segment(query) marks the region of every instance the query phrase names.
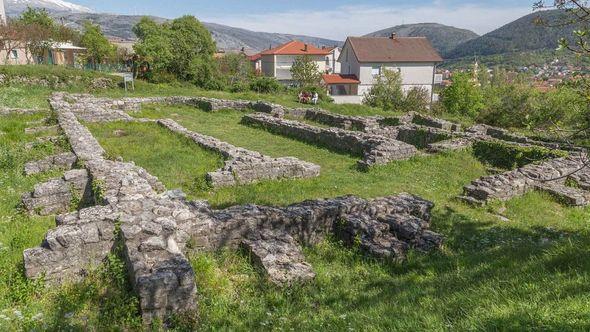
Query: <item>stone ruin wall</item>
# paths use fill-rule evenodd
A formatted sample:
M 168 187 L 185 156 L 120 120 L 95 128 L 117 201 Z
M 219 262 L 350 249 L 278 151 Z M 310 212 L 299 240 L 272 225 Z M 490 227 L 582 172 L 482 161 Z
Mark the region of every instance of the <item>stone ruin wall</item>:
M 549 193 L 568 205 L 573 206 L 585 206 L 590 204 L 590 171 L 585 164 L 586 156 L 579 154 L 573 154 L 566 158 L 559 158 L 536 164 L 527 165 L 521 168 L 500 174 L 483 177 L 464 187 L 464 195 L 459 198 L 471 203 L 481 205 L 493 200 L 500 200 L 505 201 L 524 194 L 532 190 L 541 190 Z M 577 187 L 567 186 L 567 180 L 575 181 Z
M 244 116 L 242 121 L 246 124 L 261 127 L 277 134 L 295 138 L 302 141 L 321 145 L 336 151 L 362 156 L 359 166 L 365 168 L 375 165 L 383 165 L 395 160 L 402 160 L 410 158 L 418 152 L 414 146 L 378 135 L 369 134 L 361 132 L 349 131 L 337 128 L 324 128 L 308 125 L 300 122 L 288 120 L 270 116 L 262 113 L 255 113 Z
M 79 123 L 75 115 L 58 95 L 50 103 L 58 118 L 59 124 L 71 144 L 73 152 L 84 169 L 71 171 L 76 172 L 86 181 L 84 187 L 92 189 L 92 201 L 97 205 L 57 216 L 55 229 L 48 231 L 41 246 L 24 251 L 25 274 L 30 278 L 44 278 L 51 284 L 82 279 L 88 270 L 96 266 L 116 247 L 122 246 L 131 282 L 139 298 L 143 320 L 147 325 L 156 318 L 164 320 L 171 314 L 193 310 L 197 305 L 195 275 L 184 253 L 188 250 L 213 250 L 225 247 L 243 247 L 254 255 L 255 259 L 264 269 L 270 281 L 282 285 L 308 280 L 314 277 L 313 267 L 305 262 L 299 246 L 317 243 L 330 234 L 334 234 L 348 244 L 359 244 L 367 253 L 391 259 L 403 259 L 406 251 L 412 248 L 427 251 L 441 246 L 442 237 L 429 230 L 432 203 L 407 194 L 371 200 L 365 200 L 353 196 L 324 200 L 309 201 L 283 208 L 249 205 L 232 207 L 222 210 L 214 210 L 204 201 L 187 201 L 180 191 L 167 191 L 158 179 L 133 164 L 104 159 L 104 151 L 86 128 Z
M 209 136 L 199 134 L 192 132 L 170 119 L 163 120 L 158 120 L 159 124 L 171 131 L 184 136 L 190 139 L 203 148 L 214 151 L 222 155 L 226 159 L 224 167 L 221 169 L 207 174 L 207 181 L 214 187 L 221 187 L 253 183 L 263 180 L 290 179 L 299 178 L 310 178 L 320 176 L 320 166 L 291 157 L 279 158 L 271 158 L 260 153 L 237 147 Z

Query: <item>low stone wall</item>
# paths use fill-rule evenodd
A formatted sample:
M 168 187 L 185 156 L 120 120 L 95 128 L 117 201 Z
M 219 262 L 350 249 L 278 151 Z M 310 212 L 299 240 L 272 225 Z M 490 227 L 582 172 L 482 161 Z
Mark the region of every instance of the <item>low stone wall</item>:
M 488 137 L 505 141 L 540 146 L 557 150 L 564 150 L 581 151 L 581 149 L 565 142 L 548 142 L 536 140 L 522 135 L 516 134 L 504 129 L 483 124 L 478 124 L 467 129 L 467 133 L 473 134 L 480 137 Z
M 70 152 L 60 153 L 62 154 L 53 155 L 37 161 L 32 161 L 25 164 L 24 168 L 24 172 L 27 176 L 44 172 L 54 169 L 69 170 L 73 168 L 77 160 L 76 155 Z
M 483 204 L 492 200 L 508 200 L 516 196 L 520 196 L 533 189 L 545 190 L 561 198 L 567 203 L 574 205 L 587 205 L 590 197 L 590 192 L 580 189 L 566 186 L 566 181 L 569 177 L 574 180 L 586 178 L 589 173 L 584 164 L 585 157 L 578 155 L 573 155 L 569 157 L 554 159 L 541 163 L 528 165 L 518 169 L 501 174 L 483 177 L 474 181 L 469 185 L 464 187 L 464 194 L 461 198 L 468 202 L 478 204 Z M 585 197 L 583 200 L 579 197 Z
M 171 131 L 189 138 L 202 147 L 219 153 L 226 159 L 225 166 L 221 169 L 214 172 L 209 172 L 207 176 L 208 182 L 214 187 L 220 187 L 244 184 L 253 183 L 263 180 L 268 180 L 317 177 L 320 173 L 320 166 L 291 157 L 279 158 L 272 158 L 253 151 L 236 147 L 230 144 L 216 139 L 212 137 L 192 132 L 181 126 L 170 118 L 163 120 L 159 120 L 158 123 Z
M 402 160 L 407 159 L 414 155 L 417 151 L 415 147 L 402 142 L 376 135 L 359 132 L 348 131 L 337 128 L 322 128 L 309 125 L 295 121 L 286 120 L 259 113 L 244 116 L 243 123 L 250 125 L 259 126 L 277 134 L 291 137 L 308 143 L 321 145 L 333 150 L 360 156 L 363 158 L 358 165 L 364 168 L 376 165 L 383 165 L 395 160 Z
M 72 170 L 65 173 L 63 177 L 52 179 L 46 182 L 35 185 L 34 190 L 23 195 L 22 200 L 23 205 L 28 212 L 44 216 L 67 212 L 72 208 L 77 208 L 77 206 L 72 207 L 72 203 L 88 201 L 91 195 L 89 185 L 88 175 L 86 170 Z
M 428 127 L 437 128 L 453 132 L 461 131 L 461 125 L 445 120 L 436 118 L 415 112 L 411 112 L 404 116 L 402 121 L 408 122 Z

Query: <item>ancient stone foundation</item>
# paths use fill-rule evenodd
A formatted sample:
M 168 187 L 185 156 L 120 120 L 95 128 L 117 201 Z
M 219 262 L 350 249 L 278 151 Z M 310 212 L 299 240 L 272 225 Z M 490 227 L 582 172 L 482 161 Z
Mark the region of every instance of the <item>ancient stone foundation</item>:
M 542 163 L 528 165 L 515 170 L 496 175 L 483 177 L 464 187 L 464 195 L 460 198 L 473 204 L 483 204 L 492 200 L 507 200 L 535 189 L 545 191 L 555 196 L 566 204 L 576 206 L 588 205 L 590 201 L 589 181 L 590 171 L 585 165 L 585 157 L 579 154 L 574 154 L 569 157 L 550 160 Z M 572 181 L 578 185 L 575 187 L 567 186 L 568 181 Z
M 364 168 L 376 165 L 383 165 L 395 160 L 402 160 L 410 158 L 418 152 L 415 147 L 397 140 L 389 139 L 383 136 L 345 130 L 337 128 L 324 128 L 308 125 L 300 122 L 287 120 L 270 116 L 262 113 L 256 113 L 244 116 L 243 123 L 260 127 L 268 130 L 274 133 L 295 138 L 302 141 L 320 145 L 336 151 L 362 156 L 359 166 Z
M 166 191 L 160 182 L 141 168 L 129 163 L 105 160 L 102 148 L 68 108 L 60 108 L 60 102 L 51 103 L 58 115 L 59 123 L 71 143 L 74 152 L 86 169 L 75 172 L 86 172 L 92 183 L 92 196 L 98 205 L 56 217 L 56 228 L 48 232 L 41 246 L 24 251 L 25 274 L 30 278 L 43 278 L 51 284 L 82 279 L 87 271 L 101 263 L 114 247 L 122 247 L 130 280 L 138 296 L 144 323 L 149 324 L 156 318 L 165 321 L 171 314 L 180 314 L 197 308 L 195 275 L 185 255 L 188 250 L 216 250 L 224 247 L 245 248 L 265 272 L 271 282 L 282 285 L 313 279 L 315 274 L 301 252 L 300 245 L 313 245 L 333 234 L 347 243 L 357 245 L 367 253 L 395 260 L 403 259 L 408 249 L 430 250 L 440 246 L 443 237 L 429 230 L 432 203 L 408 194 L 370 200 L 351 196 L 325 200 L 308 201 L 286 207 L 272 207 L 252 205 L 236 206 L 221 210 L 213 210 L 205 201 L 188 201 L 180 191 Z
M 33 161 L 25 164 L 24 168 L 24 172 L 26 176 L 45 172 L 54 169 L 68 170 L 72 168 L 75 164 L 77 160 L 76 156 L 72 152 L 67 152 L 56 155 L 50 156 L 41 160 L 37 161 Z
M 320 173 L 320 166 L 291 157 L 281 158 L 272 158 L 253 151 L 236 147 L 230 144 L 216 139 L 212 137 L 192 132 L 170 119 L 158 120 L 159 124 L 173 132 L 177 133 L 189 138 L 202 147 L 219 153 L 226 159 L 224 167 L 221 169 L 207 174 L 207 180 L 214 187 L 220 187 L 254 183 L 263 180 L 268 180 L 317 177 Z

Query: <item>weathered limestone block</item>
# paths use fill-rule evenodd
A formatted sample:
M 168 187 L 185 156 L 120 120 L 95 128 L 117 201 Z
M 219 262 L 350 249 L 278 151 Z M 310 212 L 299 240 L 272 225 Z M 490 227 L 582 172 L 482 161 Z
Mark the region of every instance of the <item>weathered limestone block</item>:
M 171 313 L 192 310 L 196 309 L 196 290 L 194 273 L 189 262 L 180 250 L 175 238 L 175 234 L 177 227 L 176 222 L 172 219 L 144 213 L 138 221 L 134 218 L 128 220 L 123 216 L 121 229 L 125 242 L 125 254 L 129 273 L 133 286 L 139 297 L 142 317 L 145 324 L 149 324 L 156 318 L 164 322 Z
M 239 148 L 211 137 L 192 132 L 170 119 L 163 120 L 158 120 L 159 124 L 172 131 L 187 137 L 203 148 L 211 150 L 221 154 L 226 160 L 225 165 L 222 169 L 208 173 L 207 178 L 208 182 L 214 187 L 220 187 L 253 183 L 263 180 L 268 180 L 317 177 L 320 173 L 320 166 L 291 157 L 279 158 L 272 158 L 250 150 Z
M 567 186 L 563 184 L 554 182 L 545 182 L 534 185 L 537 190 L 546 192 L 553 196 L 561 202 L 569 206 L 586 206 L 590 204 L 590 191 L 585 190 Z
M 431 153 L 437 153 L 447 151 L 453 151 L 466 149 L 472 147 L 474 143 L 474 140 L 469 138 L 459 137 L 460 138 L 455 138 L 447 140 L 431 143 L 427 145 L 427 151 Z
M 68 139 L 73 151 L 80 161 L 84 161 L 102 157 L 105 153 L 104 149 L 103 149 L 87 128 L 79 123 L 75 115 L 71 112 L 60 110 L 58 113 L 58 121 L 60 126 Z M 61 104 L 54 100 L 50 103 L 54 110 L 59 108 Z
M 367 167 L 375 165 L 383 165 L 394 160 L 406 160 L 418 152 L 415 147 L 402 142 L 386 138 L 382 136 L 344 130 L 336 128 L 322 128 L 309 125 L 295 121 L 286 120 L 272 117 L 261 113 L 245 115 L 242 121 L 246 124 L 259 126 L 280 135 L 288 136 L 303 141 L 324 146 L 336 151 L 362 156 L 363 158 L 358 165 L 362 167 Z
M 280 286 L 287 286 L 315 278 L 315 274 L 310 264 L 306 262 L 300 248 L 293 238 L 288 234 L 284 232 L 264 230 L 250 233 L 246 238 L 242 240 L 242 245 L 250 254 L 256 263 L 264 269 L 268 277 L 271 282 Z
M 75 197 L 81 201 L 85 201 L 91 196 L 88 181 L 88 175 L 86 170 L 73 170 L 65 173 L 63 177 L 52 179 L 44 183 L 35 185 L 33 192 L 23 195 L 22 200 L 24 207 L 31 213 L 36 213 L 40 215 L 50 215 L 68 212 Z
M 88 270 L 93 269 L 103 261 L 114 245 L 114 235 L 116 216 L 110 209 L 102 207 L 94 207 L 60 217 L 63 225 L 49 231 L 40 247 L 24 250 L 24 257 L 25 273 L 28 278 L 36 279 L 42 277 L 51 284 L 57 284 L 79 280 L 85 276 Z
M 74 167 L 77 160 L 76 155 L 70 152 L 60 154 L 51 156 L 44 159 L 27 163 L 24 167 L 24 172 L 27 176 L 44 172 L 54 169 L 68 170 Z
M 483 177 L 464 187 L 464 197 L 460 197 L 471 203 L 477 203 L 482 204 L 494 199 L 503 200 L 507 200 L 524 194 L 529 191 L 538 187 L 565 198 L 570 197 L 569 199 L 564 199 L 566 204 L 572 203 L 577 205 L 583 201 L 578 198 L 572 198 L 581 195 L 578 191 L 571 190 L 563 185 L 567 178 L 585 168 L 584 159 L 573 153 L 570 157 L 553 159 L 542 163 L 528 165 L 518 169 L 501 174 Z
M 411 121 L 415 124 L 421 125 L 429 127 L 437 128 L 449 131 L 456 132 L 461 131 L 461 125 L 449 121 L 436 118 L 422 114 L 413 112 L 410 112 L 409 115 L 411 115 Z

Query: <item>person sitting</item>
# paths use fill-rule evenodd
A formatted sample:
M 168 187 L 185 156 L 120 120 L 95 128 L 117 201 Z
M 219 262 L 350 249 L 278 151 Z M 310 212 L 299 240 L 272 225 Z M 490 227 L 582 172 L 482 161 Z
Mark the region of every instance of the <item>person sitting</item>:
M 300 93 L 298 95 L 298 99 L 299 103 L 303 103 L 303 101 L 304 95 L 302 91 L 300 91 Z
M 319 100 L 319 96 L 317 92 L 314 92 L 312 100 L 312 102 L 314 105 L 318 105 L 317 104 Z

